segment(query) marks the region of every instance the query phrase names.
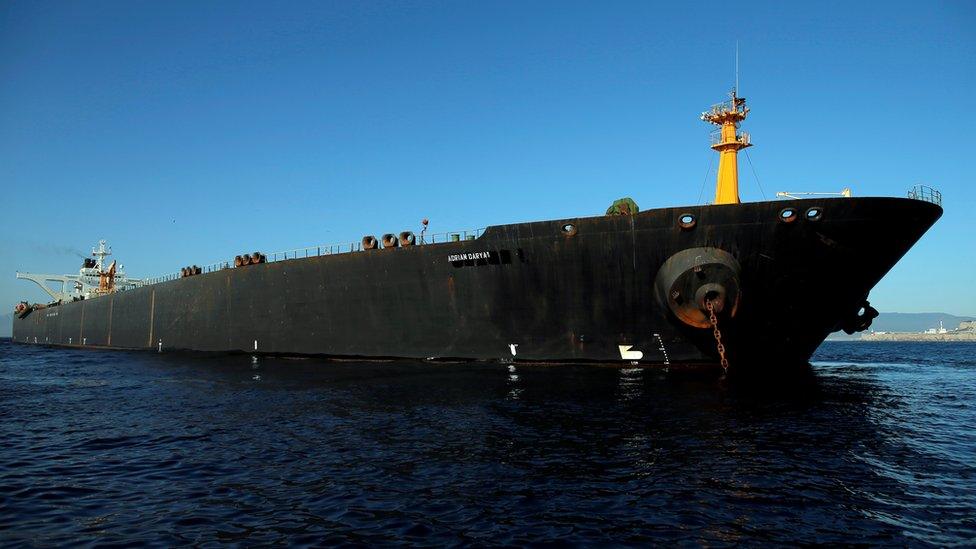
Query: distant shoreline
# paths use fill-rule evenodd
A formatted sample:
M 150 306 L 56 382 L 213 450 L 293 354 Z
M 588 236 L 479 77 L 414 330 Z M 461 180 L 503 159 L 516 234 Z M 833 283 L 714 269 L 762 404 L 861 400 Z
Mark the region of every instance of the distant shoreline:
M 849 338 L 825 339 L 829 342 L 941 342 L 963 342 L 976 343 L 976 334 L 969 333 L 965 334 L 925 334 L 903 333 L 887 333 L 883 334 L 864 334 L 859 338 Z

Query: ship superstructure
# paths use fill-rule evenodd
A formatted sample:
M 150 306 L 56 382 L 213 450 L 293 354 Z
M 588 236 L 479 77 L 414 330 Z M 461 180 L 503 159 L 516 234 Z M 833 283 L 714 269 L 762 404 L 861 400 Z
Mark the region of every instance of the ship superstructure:
M 67 274 L 55 275 L 57 274 L 16 273 L 16 278 L 32 281 L 42 288 L 56 302 L 67 302 L 96 297 L 118 291 L 137 288 L 145 284 L 144 280 L 128 278 L 122 265 L 117 265 L 115 260 L 106 266 L 106 258 L 112 254 L 111 248 L 106 245 L 106 240 L 100 240 L 97 248 L 92 248 L 91 257 L 85 258 L 77 275 Z M 51 282 L 61 285 L 56 289 L 50 286 Z

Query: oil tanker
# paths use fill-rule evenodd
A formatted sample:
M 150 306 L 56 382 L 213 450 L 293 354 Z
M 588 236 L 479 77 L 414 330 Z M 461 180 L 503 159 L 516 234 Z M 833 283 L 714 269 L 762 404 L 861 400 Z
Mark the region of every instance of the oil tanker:
M 114 261 L 106 267 L 104 240 L 77 275 L 16 275 L 39 283 L 54 299 L 50 304 L 17 304 L 12 336 L 17 343 L 116 349 L 265 353 L 359 359 L 473 360 L 668 365 L 692 364 L 757 366 L 805 363 L 831 331 L 864 331 L 877 313 L 868 302 L 868 292 L 942 215 L 941 194 L 927 187 L 914 187 L 905 198 L 835 196 L 781 192 L 779 200 L 745 203 L 739 201 L 737 151 L 752 145 L 749 135 L 738 129 L 750 110 L 733 89 L 728 100 L 703 113 L 701 119 L 716 126 L 711 146 L 720 156 L 713 204 L 639 211 L 631 200 L 617 200 L 605 215 L 503 225 L 433 238 L 408 232 L 364 237 L 360 243 L 271 254 L 243 254 L 230 261 L 202 267 L 184 267 L 179 274 L 143 280 L 129 279 Z M 62 291 L 51 290 L 49 281 L 61 281 Z

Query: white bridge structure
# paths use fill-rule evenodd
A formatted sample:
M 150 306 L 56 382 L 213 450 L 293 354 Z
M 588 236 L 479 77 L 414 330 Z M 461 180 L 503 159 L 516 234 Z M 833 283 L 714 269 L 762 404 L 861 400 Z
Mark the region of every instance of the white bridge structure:
M 106 247 L 106 240 L 100 240 L 98 247 L 92 249 L 93 260 L 86 258 L 84 264 L 77 275 L 66 274 L 62 275 L 25 273 L 17 272 L 15 278 L 32 281 L 42 288 L 54 301 L 63 302 L 94 297 L 117 291 L 135 288 L 145 285 L 145 280 L 127 278 L 121 265 L 116 267 L 114 259 L 107 268 L 104 261 L 106 257 L 112 255 L 111 247 Z M 60 283 L 60 290 L 51 287 L 51 283 Z

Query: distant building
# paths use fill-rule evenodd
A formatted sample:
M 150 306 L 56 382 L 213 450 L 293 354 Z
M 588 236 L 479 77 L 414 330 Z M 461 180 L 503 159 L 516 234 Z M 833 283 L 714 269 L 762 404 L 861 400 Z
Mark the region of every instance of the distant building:
M 927 329 L 922 333 L 929 334 L 945 334 L 949 331 L 944 328 L 943 321 L 940 320 L 939 329 L 933 328 Z

